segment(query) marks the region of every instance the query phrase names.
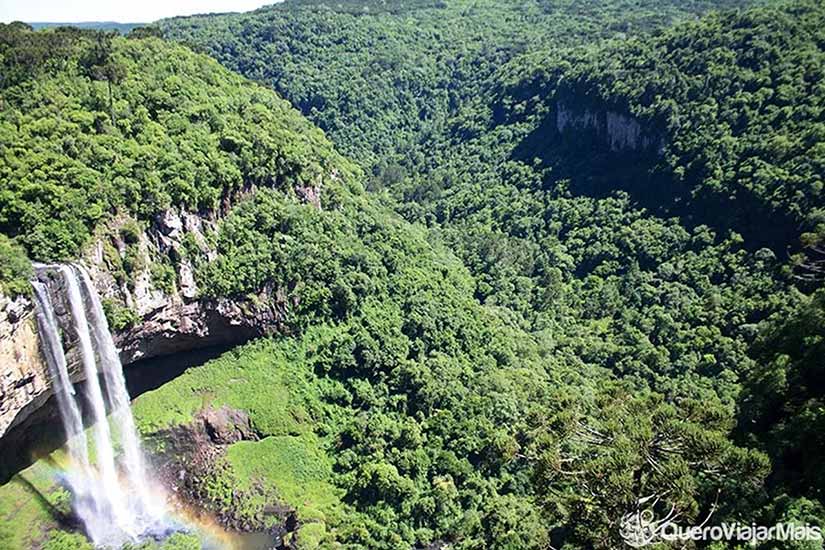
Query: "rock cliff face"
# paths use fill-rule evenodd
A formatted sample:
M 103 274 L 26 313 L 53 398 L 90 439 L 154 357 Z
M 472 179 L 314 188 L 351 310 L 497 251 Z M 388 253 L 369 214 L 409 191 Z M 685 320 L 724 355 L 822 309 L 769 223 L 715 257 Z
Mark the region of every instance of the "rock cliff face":
M 113 323 L 112 332 L 124 366 L 143 359 L 216 346 L 239 344 L 252 338 L 284 331 L 288 303 L 286 292 L 269 284 L 253 296 L 201 299 L 192 263 L 193 254 L 211 261 L 218 256 L 209 239 L 232 206 L 257 191 L 254 186 L 248 186 L 226 197 L 218 211 L 200 215 L 168 208 L 147 225 L 125 217 L 116 218 L 102 228 L 82 259 L 112 321 L 120 315 L 121 322 Z M 41 352 L 33 301 L 22 297 L 13 300 L 0 294 L 0 444 L 12 428 L 22 425 L 33 416 L 44 418 L 54 413 L 44 406 L 52 395 L 51 375 Z M 75 336 L 60 278 L 49 275 L 47 270 L 37 276 L 48 286 L 67 349 L 70 376 L 75 384 L 83 381 L 78 354 L 74 347 Z M 296 199 L 322 209 L 322 181 L 321 177 L 313 185 L 292 185 L 291 192 Z M 334 170 L 326 176 L 336 181 L 340 175 Z
M 214 228 L 215 220 L 168 209 L 159 216 L 151 227 L 138 235 L 136 241 L 127 243 L 119 236 L 123 231 L 110 232 L 116 235 L 109 244 L 100 239 L 85 261 L 103 299 L 126 307 L 138 317 L 138 322 L 116 333 L 115 338 L 124 364 L 147 358 L 216 345 L 239 343 L 258 335 L 279 331 L 286 309 L 285 300 L 275 288 L 265 288 L 253 301 L 248 298 L 207 300 L 198 298 L 199 292 L 187 248 L 195 247 L 211 261 L 216 255 L 207 242 L 207 236 Z M 137 264 L 147 266 L 132 275 L 128 281 L 120 280 L 111 270 L 112 247 L 117 250 L 117 256 L 124 257 L 131 254 L 137 257 Z M 171 280 L 160 286 L 151 268 L 162 264 L 175 271 Z
M 208 237 L 217 220 L 168 209 L 147 227 L 139 228 L 132 219 L 116 219 L 97 239 L 83 260 L 104 303 L 129 317 L 130 322 L 112 329 L 124 366 L 144 358 L 167 355 L 217 345 L 230 345 L 282 330 L 286 312 L 286 296 L 276 288 L 266 287 L 257 296 L 232 299 L 201 299 L 187 251 L 194 247 L 211 259 L 215 254 L 208 244 Z M 15 300 L 0 295 L 0 439 L 12 428 L 21 424 L 45 404 L 52 394 L 50 373 L 41 353 L 32 301 L 22 297 Z M 61 278 L 46 270 L 39 270 L 38 277 L 47 284 L 67 347 L 67 358 L 72 379 L 76 384 L 83 379 L 74 343 L 75 339 L 72 321 L 65 305 Z M 162 285 L 157 274 L 159 265 L 166 269 Z M 132 270 L 127 276 L 122 265 L 128 258 Z
M 598 110 L 587 108 L 574 107 L 567 102 L 559 100 L 555 104 L 556 120 L 556 129 L 561 135 L 573 131 L 593 131 L 601 138 L 609 149 L 614 152 L 652 150 L 661 155 L 663 145 L 663 138 L 643 128 L 636 118 L 629 115 L 608 110 Z
M 36 326 L 31 302 L 23 298 L 12 300 L 0 294 L 0 435 L 44 404 L 48 397 L 50 381 L 48 370 L 41 358 Z

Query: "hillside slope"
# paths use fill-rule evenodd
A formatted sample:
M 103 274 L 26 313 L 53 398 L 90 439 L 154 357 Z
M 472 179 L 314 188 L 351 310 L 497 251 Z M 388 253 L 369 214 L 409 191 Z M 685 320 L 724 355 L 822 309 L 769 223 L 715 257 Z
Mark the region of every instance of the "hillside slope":
M 565 362 L 606 368 L 623 380 L 655 389 L 677 403 L 685 387 L 704 388 L 722 398 L 740 419 L 736 436 L 773 454 L 774 470 L 762 500 L 749 501 L 743 517 L 768 523 L 799 514 L 822 515 L 820 478 L 806 445 L 820 450 L 821 394 L 810 381 L 820 372 L 813 359 L 821 339 L 822 206 L 821 202 L 823 6 L 801 1 L 711 15 L 662 30 L 664 23 L 710 7 L 729 8 L 743 4 L 665 4 L 653 19 L 647 3 L 527 3 L 467 4 L 452 1 L 408 10 L 356 9 L 361 3 L 283 5 L 240 16 L 177 19 L 159 23 L 168 36 L 209 52 L 227 66 L 274 87 L 331 134 L 331 138 L 371 173 L 370 188 L 407 218 L 430 226 L 430 240 L 447 243 L 473 274 L 475 299 L 509 317 Z
M 37 260 L 75 257 L 93 232 L 115 210 L 121 209 L 141 220 L 150 219 L 172 204 L 192 210 L 217 210 L 223 202 L 251 185 L 286 188 L 290 185 L 321 185 L 331 172 L 352 172 L 350 165 L 335 153 L 322 134 L 282 100 L 266 90 L 222 69 L 208 57 L 191 55 L 187 50 L 152 39 L 130 40 L 68 28 L 34 33 L 13 24 L 0 28 L 0 44 L 3 66 L 0 147 L 0 182 L 4 191 L 0 203 L 0 231 L 18 240 Z M 150 63 L 154 70 L 142 71 L 139 63 Z
M 498 303 L 453 255 L 364 190 L 362 171 L 336 153 L 323 134 L 269 90 L 234 75 L 206 57 L 154 38 L 128 39 L 71 30 L 34 32 L 19 26 L 3 26 L 0 33 L 4 65 L 0 133 L 0 229 L 4 236 L 4 285 L 24 295 L 26 256 L 46 261 L 72 259 L 100 250 L 101 273 L 127 288 L 150 283 L 159 292 L 174 292 L 185 286 L 182 265 L 189 265 L 199 294 L 186 300 L 240 300 L 242 312 L 276 311 L 278 324 L 271 334 L 138 399 L 135 409 L 140 428 L 161 462 L 212 411 L 228 407 L 246 413 L 256 437 L 227 444 L 214 468 L 186 474 L 195 503 L 232 525 L 279 530 L 299 547 L 404 548 L 449 545 L 466 549 L 617 547 L 619 518 L 654 493 L 689 522 L 708 511 L 720 491 L 730 497 L 717 513 L 731 518 L 762 504 L 767 455 L 734 444 L 736 375 L 745 355 L 746 314 L 754 308 L 771 307 L 770 261 L 748 258 L 731 242 L 713 243 L 708 232 L 687 233 L 670 222 L 649 220 L 619 199 L 602 203 L 559 199 L 560 216 L 586 220 L 592 210 L 620 226 L 596 235 L 583 222 L 567 243 L 547 247 L 558 261 L 542 265 L 545 330 L 528 333 L 529 322 L 502 299 Z M 55 485 L 47 458 L 0 488 L 0 540 L 10 548 L 80 546 L 65 530 L 68 496 Z M 146 255 L 145 233 L 151 228 L 169 229 L 169 210 L 203 219 L 205 229 L 165 255 Z M 119 303 L 112 325 L 144 322 L 140 314 Z M 620 264 L 629 250 L 644 261 L 626 270 Z M 622 299 L 645 305 L 638 311 L 623 306 Z M 652 267 L 672 261 L 669 271 Z
M 825 13 L 818 3 L 801 1 L 770 8 L 715 14 L 699 21 L 673 27 L 652 37 L 613 43 L 601 48 L 581 48 L 556 64 L 547 64 L 547 55 L 535 52 L 514 63 L 510 70 L 523 72 L 510 92 L 521 97 L 534 93 L 545 99 L 550 119 L 559 118 L 559 108 L 577 112 L 610 110 L 627 115 L 659 140 L 660 151 L 650 151 L 646 162 L 648 172 L 634 174 L 639 181 L 622 181 L 645 205 L 725 230 L 733 229 L 744 235 L 750 247 L 771 246 L 779 253 L 789 246 L 798 250 L 800 234 L 814 232 L 823 221 L 823 140 L 825 136 L 822 107 L 825 90 L 825 51 L 822 34 Z M 533 135 L 535 152 L 557 164 L 565 155 L 569 170 L 592 177 L 609 186 L 610 178 L 594 172 L 611 167 L 602 164 L 587 169 L 588 156 L 553 144 L 556 126 L 551 119 L 545 127 L 550 131 Z
M 394 165 L 416 172 L 433 164 L 439 153 L 432 148 L 443 139 L 450 119 L 459 113 L 485 109 L 482 100 L 495 81 L 496 69 L 519 53 L 543 46 L 561 48 L 661 27 L 677 19 L 716 8 L 746 5 L 746 0 L 667 2 L 617 0 L 587 2 L 462 0 L 402 2 L 291 0 L 248 13 L 168 19 L 157 23 L 167 36 L 209 54 L 228 67 L 275 89 L 324 130 L 343 153 L 392 181 L 397 175 Z

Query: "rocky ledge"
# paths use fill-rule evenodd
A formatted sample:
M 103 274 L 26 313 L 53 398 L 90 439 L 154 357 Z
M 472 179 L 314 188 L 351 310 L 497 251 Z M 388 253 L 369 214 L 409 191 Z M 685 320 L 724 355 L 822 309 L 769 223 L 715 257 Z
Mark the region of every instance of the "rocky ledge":
M 224 406 L 220 408 L 207 408 L 199 413 L 190 424 L 178 426 L 152 436 L 162 451 L 153 455 L 154 468 L 174 495 L 177 505 L 207 513 L 227 529 L 239 532 L 265 532 L 272 536 L 272 549 L 294 550 L 296 534 L 300 526 L 296 510 L 281 503 L 277 495 L 255 482 L 243 490 L 235 487 L 220 496 L 214 493 L 214 489 L 226 483 L 226 467 L 225 454 L 228 446 L 241 441 L 257 441 L 261 437 L 254 429 L 246 412 Z M 248 512 L 252 501 L 256 510 L 253 516 L 243 516 L 238 511 L 244 509 Z
M 563 135 L 568 132 L 576 132 L 589 131 L 594 132 L 609 150 L 614 153 L 618 153 L 630 151 L 652 151 L 659 155 L 663 153 L 664 141 L 661 136 L 645 128 L 636 118 L 629 114 L 613 111 L 608 109 L 575 105 L 567 101 L 559 100 L 555 102 L 556 130 Z
M 196 246 L 211 259 L 215 255 L 207 244 L 207 236 L 217 222 L 207 217 L 167 210 L 155 219 L 153 223 L 136 231 L 137 223 L 127 218 L 115 220 L 97 239 L 83 260 L 104 303 L 128 316 L 128 322 L 112 330 L 123 364 L 127 365 L 143 359 L 214 346 L 241 343 L 255 337 L 282 330 L 287 305 L 285 295 L 276 288 L 266 287 L 257 296 L 234 299 L 200 299 L 192 267 L 186 256 L 185 247 Z M 22 297 L 13 300 L 0 294 L 0 438 L 28 419 L 47 402 L 52 393 L 50 371 L 42 358 L 32 300 Z M 61 330 L 68 345 L 67 357 L 72 380 L 78 384 L 83 378 L 74 346 L 75 337 L 71 319 L 67 312 L 60 278 L 41 275 L 52 296 Z M 158 285 L 152 270 L 161 261 L 171 275 L 163 286 Z M 130 257 L 132 265 L 144 266 L 124 277 L 121 262 Z

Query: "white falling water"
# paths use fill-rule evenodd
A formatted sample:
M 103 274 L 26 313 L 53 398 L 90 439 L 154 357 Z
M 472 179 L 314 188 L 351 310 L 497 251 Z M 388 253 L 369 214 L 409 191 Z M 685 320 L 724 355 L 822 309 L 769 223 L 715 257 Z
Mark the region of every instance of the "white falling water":
M 144 535 L 163 530 L 165 501 L 155 494 L 149 482 L 119 358 L 99 298 L 86 272 L 80 267 L 63 265 L 50 268 L 59 272 L 65 281 L 66 296 L 78 342 L 90 408 L 96 460 L 90 462 L 88 444 L 83 428 L 78 402 L 69 378 L 65 356 L 53 307 L 46 288 L 39 282 L 33 282 L 38 302 L 38 317 L 46 355 L 54 375 L 59 408 L 69 440 L 69 449 L 74 469 L 67 475 L 68 485 L 74 496 L 74 510 L 83 523 L 89 536 L 98 547 L 118 547 L 127 542 L 136 542 Z M 106 409 L 107 400 L 122 453 L 119 457 Z M 99 371 L 104 375 L 105 395 L 98 376 Z
M 130 406 L 130 398 L 126 385 L 121 362 L 111 334 L 102 304 L 87 272 L 84 268 L 77 266 L 83 289 L 89 299 L 89 319 L 93 328 L 93 334 L 97 347 L 106 385 L 107 395 L 111 409 L 111 414 L 120 430 L 120 440 L 123 451 L 123 460 L 129 485 L 136 491 L 132 513 L 144 522 L 158 520 L 164 515 L 164 502 L 151 492 L 150 485 L 140 441 Z
M 103 491 L 105 517 L 99 518 L 109 525 L 119 527 L 131 538 L 136 538 L 137 534 L 127 510 L 126 499 L 118 479 L 115 456 L 103 393 L 99 381 L 96 360 L 84 304 L 75 271 L 71 266 L 60 266 L 67 286 L 67 296 L 75 328 L 77 333 L 86 383 L 87 395 L 91 405 L 97 464 L 101 479 Z
M 33 283 L 37 305 L 37 321 L 45 356 L 54 382 L 60 415 L 67 435 L 67 447 L 73 463 L 73 471 L 66 476 L 66 480 L 75 498 L 74 511 L 86 527 L 94 541 L 104 535 L 96 529 L 97 525 L 94 520 L 100 507 L 95 499 L 95 495 L 89 491 L 88 480 L 92 478 L 86 436 L 83 426 L 82 417 L 68 372 L 66 359 L 52 303 L 45 285 L 37 281 Z

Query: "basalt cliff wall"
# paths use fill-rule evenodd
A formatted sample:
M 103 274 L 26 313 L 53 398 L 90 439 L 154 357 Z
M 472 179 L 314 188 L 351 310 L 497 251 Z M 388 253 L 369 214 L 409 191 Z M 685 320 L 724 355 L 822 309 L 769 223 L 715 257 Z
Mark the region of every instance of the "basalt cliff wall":
M 241 343 L 255 337 L 281 331 L 286 311 L 285 298 L 277 288 L 265 288 L 255 297 L 208 299 L 201 298 L 192 265 L 187 259 L 186 249 L 196 245 L 208 257 L 215 256 L 208 243 L 208 236 L 218 222 L 215 216 L 205 216 L 169 209 L 136 232 L 124 228 L 135 227 L 135 221 L 127 218 L 114 220 L 95 241 L 82 259 L 104 303 L 129 316 L 129 322 L 112 329 L 124 366 L 143 359 L 214 346 Z M 41 352 L 33 301 L 25 297 L 13 299 L 0 294 L 0 442 L 9 431 L 25 422 L 41 409 L 52 394 L 52 378 Z M 37 271 L 37 277 L 46 284 L 52 298 L 67 351 L 70 373 L 74 383 L 82 382 L 83 377 L 75 347 L 76 335 L 65 302 L 64 283 L 56 271 L 41 266 Z M 159 262 L 167 267 L 166 284 L 159 285 L 153 272 Z M 127 278 L 123 273 L 122 263 L 127 257 L 134 268 Z
M 646 127 L 635 117 L 630 114 L 592 105 L 582 105 L 566 99 L 558 99 L 554 105 L 556 131 L 562 136 L 572 133 L 591 132 L 595 134 L 607 149 L 614 153 L 618 153 L 630 151 L 651 151 L 658 155 L 662 153 L 664 146 L 664 140 L 660 134 Z

